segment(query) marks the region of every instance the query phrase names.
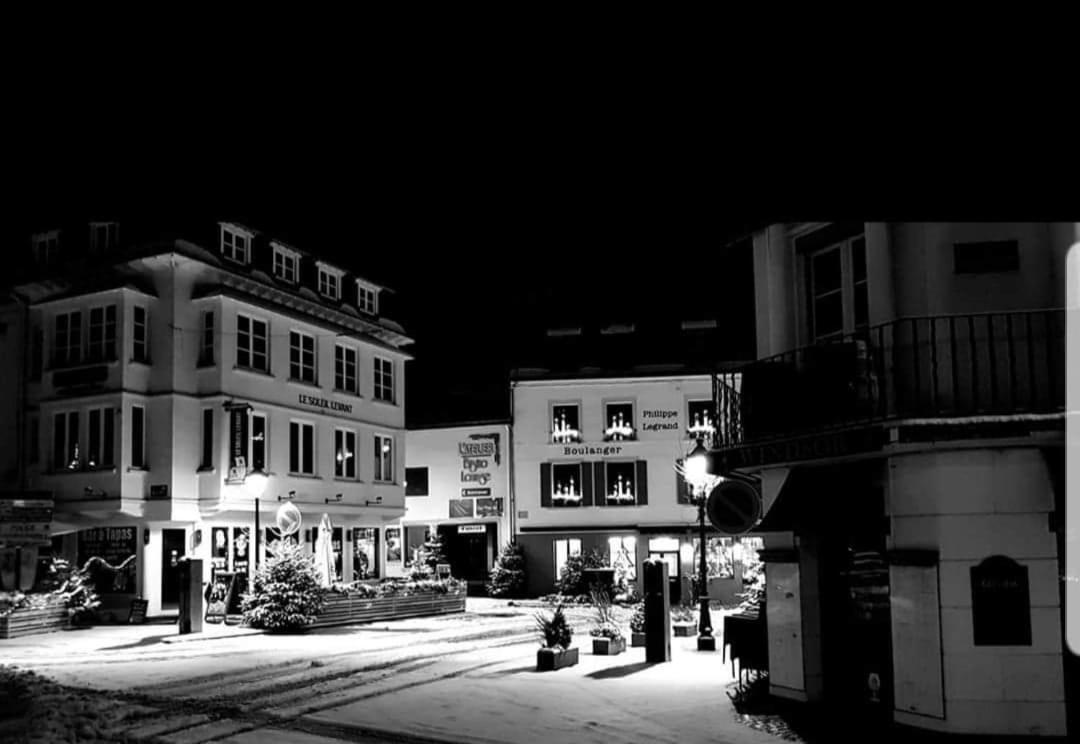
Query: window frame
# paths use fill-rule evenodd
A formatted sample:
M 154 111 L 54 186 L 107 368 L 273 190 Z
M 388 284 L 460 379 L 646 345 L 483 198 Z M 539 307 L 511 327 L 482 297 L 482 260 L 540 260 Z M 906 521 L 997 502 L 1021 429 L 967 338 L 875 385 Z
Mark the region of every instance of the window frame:
M 584 476 L 584 468 L 592 465 L 579 461 L 572 462 L 551 462 L 551 508 L 576 508 L 581 507 L 583 498 L 582 489 L 582 483 Z M 556 489 L 559 480 L 556 476 L 557 469 L 567 469 L 572 468 L 577 468 L 576 482 L 577 490 L 575 499 L 573 492 L 559 494 Z M 571 478 L 571 484 L 575 479 Z
M 115 415 L 113 406 L 97 406 L 87 409 L 87 422 L 88 432 L 86 454 L 85 460 L 88 469 L 111 469 L 115 467 Z M 97 426 L 94 426 L 95 413 L 98 419 Z
M 289 380 L 318 386 L 318 347 L 315 335 L 298 329 L 289 329 Z M 310 365 L 305 364 L 305 355 L 307 351 L 304 347 L 306 342 L 310 342 Z M 299 340 L 299 346 L 294 346 L 295 340 Z M 292 360 L 295 352 L 298 361 Z M 306 375 L 310 374 L 310 378 Z
M 686 421 L 685 435 L 688 440 L 702 439 L 707 445 L 716 434 L 716 422 L 711 419 L 715 413 L 714 402 L 711 397 L 698 397 L 688 396 L 685 403 Z M 700 421 L 694 418 L 696 407 L 700 412 L 700 407 L 704 407 L 707 417 Z
M 129 450 L 131 463 L 130 468 L 134 470 L 147 470 L 146 445 L 146 405 L 132 404 L 131 409 L 130 445 Z M 140 423 L 136 428 L 136 417 Z M 139 410 L 139 417 L 134 413 Z M 138 459 L 136 453 L 140 454 Z
M 198 470 L 205 471 L 210 471 L 214 469 L 214 408 L 207 407 L 202 409 L 201 422 L 200 420 L 201 432 L 201 447 L 200 464 Z
M 428 466 L 418 466 L 416 467 L 406 467 L 405 474 L 405 495 L 408 497 L 426 497 L 430 495 L 430 474 Z M 415 490 L 410 491 L 410 488 L 417 489 L 420 487 L 416 485 L 410 486 L 410 471 L 414 472 L 419 471 L 423 471 L 423 489 L 422 493 Z
M 149 349 L 149 310 L 145 305 L 135 304 L 132 308 L 132 346 L 131 361 L 146 364 L 150 364 Z M 139 323 L 138 316 L 142 312 L 142 323 Z M 142 336 L 140 340 L 139 333 L 140 326 L 142 330 Z
M 268 471 L 269 455 L 269 416 L 266 412 L 253 410 L 249 412 L 248 430 L 249 434 L 248 451 L 248 464 L 253 469 L 261 469 L 265 472 Z M 262 437 L 261 444 L 257 438 L 255 420 L 261 421 L 261 429 Z M 261 461 L 256 458 L 256 446 L 262 446 Z
M 632 399 L 620 398 L 602 400 L 602 406 L 604 441 L 635 441 L 637 437 L 636 416 L 637 410 L 636 401 Z M 609 406 L 630 406 L 630 414 L 628 425 L 624 424 L 622 429 L 617 430 L 608 412 Z
M 215 366 L 215 340 L 216 324 L 215 311 L 213 309 L 201 311 L 200 348 L 198 362 L 198 367 L 208 367 Z
M 373 437 L 374 445 L 374 468 L 375 472 L 373 480 L 377 483 L 394 483 L 395 467 L 394 436 L 379 433 L 375 433 Z M 383 447 L 384 442 L 390 444 L 388 453 Z M 390 477 L 384 477 L 388 473 Z
M 115 361 L 116 357 L 118 316 L 118 309 L 115 303 L 91 306 L 87 312 L 87 321 L 86 358 L 87 362 Z M 94 318 L 95 312 L 100 312 L 100 321 L 96 324 Z M 100 338 L 95 342 L 94 338 L 95 328 L 100 332 Z
M 236 317 L 237 334 L 236 353 L 236 369 L 270 374 L 271 347 L 270 342 L 270 321 L 262 317 L 245 313 L 238 313 Z M 256 354 L 254 349 L 256 337 L 255 328 L 255 323 L 262 323 L 264 330 L 263 340 L 265 347 L 265 367 L 253 366 Z M 245 332 L 240 329 L 241 320 L 247 320 L 249 329 Z M 242 364 L 240 360 L 241 353 L 246 353 L 248 357 L 248 364 Z M 241 339 L 246 336 L 248 340 L 246 348 L 241 348 Z
M 112 221 L 93 221 L 89 223 L 89 244 L 92 251 L 101 252 L 111 249 L 117 246 L 119 242 L 120 226 L 118 222 Z M 98 230 L 105 229 L 105 240 L 103 244 L 98 240 Z
M 558 582 L 561 577 L 562 570 L 569 558 L 575 555 L 579 556 L 583 555 L 583 548 L 581 538 L 557 538 L 552 540 L 553 559 L 555 571 L 555 581 Z M 563 557 L 560 563 L 560 552 L 563 552 Z M 573 549 L 573 543 L 577 544 L 575 552 Z M 559 551 L 562 546 L 566 546 L 564 551 Z
M 629 470 L 633 487 L 633 497 L 630 501 L 613 499 L 607 490 L 603 495 L 603 506 L 638 506 L 637 460 L 602 460 L 604 468 L 604 481 L 605 489 L 610 489 L 617 479 L 611 478 L 611 471 L 613 467 Z M 594 492 L 594 503 L 598 502 Z
M 79 469 L 81 462 L 75 456 L 77 451 L 81 424 L 80 412 L 78 410 L 66 409 L 53 412 L 52 447 L 52 472 L 61 472 Z M 59 420 L 63 421 L 64 432 L 60 444 L 63 451 L 58 453 L 57 424 Z M 77 467 L 72 467 L 73 462 Z
M 303 476 L 312 477 L 317 474 L 317 444 L 315 436 L 315 425 L 313 421 L 298 419 L 290 419 L 289 426 L 289 474 L 295 476 Z M 305 440 L 304 431 L 310 431 L 311 446 L 310 463 L 306 463 L 304 450 Z M 294 447 L 296 452 L 295 464 L 298 466 L 294 469 Z M 310 464 L 310 470 L 303 469 L 306 464 Z
M 58 312 L 53 315 L 52 360 L 52 367 L 58 367 L 77 366 L 83 362 L 82 350 L 83 346 L 82 321 L 82 310 L 70 310 L 63 312 Z M 65 344 L 60 344 L 60 318 L 65 320 Z M 64 349 L 64 354 L 60 353 L 60 349 Z
M 389 358 L 376 355 L 373 359 L 373 400 L 396 405 L 396 372 L 394 360 Z M 387 373 L 387 365 L 389 370 L 389 384 L 386 383 Z M 389 397 L 385 397 L 387 388 L 389 392 Z
M 334 368 L 334 391 L 360 396 L 359 375 L 359 361 L 360 357 L 359 350 L 355 347 L 347 344 L 335 343 Z M 349 377 L 347 373 L 349 365 L 348 356 L 350 352 L 352 356 L 352 387 L 348 385 Z
M 808 335 L 812 344 L 829 343 L 859 333 L 866 333 L 869 327 L 869 292 L 866 233 L 863 231 L 809 250 L 805 252 L 805 278 Z M 816 286 L 815 259 L 834 251 L 839 253 L 840 286 L 818 293 Z M 818 333 L 818 300 L 838 294 L 840 299 L 841 325 L 839 329 L 825 333 Z M 856 244 L 861 244 L 863 273 L 861 277 L 856 276 Z M 863 322 L 859 321 L 860 302 L 865 313 Z
M 356 280 L 357 296 L 357 308 L 362 312 L 372 315 L 378 315 L 378 298 L 379 290 L 372 285 L 359 279 Z M 370 298 L 370 302 L 365 301 L 365 297 Z
M 32 237 L 32 248 L 35 258 L 40 265 L 48 266 L 55 262 L 58 257 L 60 241 L 60 230 L 57 229 L 34 234 Z
M 342 282 L 345 272 L 322 262 L 317 262 L 318 273 L 317 276 L 317 284 L 318 294 L 323 297 L 336 301 L 340 301 L 342 293 Z M 328 292 L 332 284 L 334 292 Z
M 334 427 L 334 469 L 335 479 L 352 481 L 356 481 L 359 477 L 358 460 L 359 454 L 358 449 L 359 435 L 355 429 L 344 427 Z M 347 456 L 342 457 L 342 448 L 348 448 L 350 436 L 352 440 L 352 449 Z M 351 475 L 349 471 L 350 466 L 352 470 Z
M 295 250 L 275 241 L 270 241 L 273 250 L 272 269 L 274 277 L 287 283 L 295 285 L 299 283 L 301 254 Z
M 581 400 L 559 400 L 550 402 L 548 418 L 549 426 L 548 438 L 550 443 L 559 444 L 579 443 L 584 440 L 583 431 L 582 414 L 583 408 Z M 568 424 L 566 429 L 557 429 L 556 408 L 575 408 L 576 428 Z
M 253 233 L 233 225 L 221 224 L 220 247 L 221 253 L 226 259 L 242 265 L 247 265 L 251 264 L 252 253 Z M 242 259 L 237 257 L 238 251 L 243 253 Z M 227 241 L 227 237 L 232 239 Z

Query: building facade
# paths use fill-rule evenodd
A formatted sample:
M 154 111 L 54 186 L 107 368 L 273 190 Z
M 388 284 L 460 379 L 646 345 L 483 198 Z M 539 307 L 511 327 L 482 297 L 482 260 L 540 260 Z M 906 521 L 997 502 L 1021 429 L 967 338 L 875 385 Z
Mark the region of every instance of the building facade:
M 517 379 L 511 382 L 514 435 L 512 452 L 517 540 L 525 549 L 529 592 L 534 595 L 551 594 L 569 555 L 596 552 L 640 595 L 640 566 L 645 559 L 659 558 L 668 562 L 672 603 L 692 601 L 692 577 L 697 576 L 698 511 L 688 487 L 674 467 L 695 445 L 697 437 L 708 438 L 712 431 L 712 379 L 707 375 L 613 377 L 609 378 Z M 719 534 L 710 525 L 707 540 L 710 597 L 719 604 L 733 604 L 741 592 L 744 550 L 757 550 L 757 537 L 746 541 Z
M 514 501 L 510 477 L 511 426 L 498 421 L 492 424 L 451 426 L 407 431 L 405 513 L 402 523 L 405 549 L 400 558 L 405 562 L 412 561 L 433 528 L 441 538 L 444 552 L 453 576 L 468 582 L 470 593 L 481 594 L 502 546 L 513 540 L 512 520 Z
M 404 346 L 411 342 L 399 326 L 379 312 L 384 288 L 243 225 L 221 223 L 207 241 L 123 242 L 91 230 L 90 253 L 80 261 L 69 241 L 66 269 L 51 260 L 48 233 L 33 238 L 45 271 L 13 288 L 28 341 L 5 350 L 23 355 L 21 487 L 54 495 L 54 550 L 81 563 L 95 555 L 124 568 L 104 591 L 105 607 L 124 608 L 131 597 L 146 598 L 150 616 L 176 609 L 179 591 L 177 561 L 184 556 L 203 559 L 206 582 L 216 570 L 250 571 L 276 538 L 274 515 L 283 500 L 300 508 L 304 524 L 292 538 L 314 546 L 321 515 L 330 515 L 340 579 L 386 576 L 385 532 L 404 512 Z M 268 475 L 265 491 L 253 491 L 255 470 Z
M 1063 606 L 1065 367 L 1064 324 L 1065 252 L 1080 239 L 1077 224 L 830 224 L 774 224 L 753 235 L 759 361 L 737 369 L 742 389 L 735 391 L 716 375 L 715 416 L 724 423 L 715 439 L 713 471 L 759 477 L 766 516 L 758 528 L 765 540 L 770 688 L 773 694 L 794 699 L 865 707 L 872 715 L 916 727 L 966 733 L 1063 735 L 1066 731 L 1066 699 Z

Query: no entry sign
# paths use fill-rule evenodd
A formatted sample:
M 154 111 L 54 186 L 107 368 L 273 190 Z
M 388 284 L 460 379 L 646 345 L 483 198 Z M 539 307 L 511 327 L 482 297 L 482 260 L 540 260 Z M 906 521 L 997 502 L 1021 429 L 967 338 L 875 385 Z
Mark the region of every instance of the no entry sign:
M 733 479 L 726 479 L 713 490 L 707 501 L 706 510 L 711 523 L 720 531 L 726 534 L 737 535 L 747 532 L 760 521 L 762 508 L 761 498 L 757 489 L 747 482 Z

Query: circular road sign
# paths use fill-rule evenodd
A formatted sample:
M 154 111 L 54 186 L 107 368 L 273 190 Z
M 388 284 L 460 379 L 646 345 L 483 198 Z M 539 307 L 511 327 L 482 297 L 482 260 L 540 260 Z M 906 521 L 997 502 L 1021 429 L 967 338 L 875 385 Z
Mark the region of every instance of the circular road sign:
M 726 479 L 714 489 L 708 498 L 706 509 L 710 521 L 717 529 L 726 534 L 737 535 L 746 533 L 760 521 L 762 509 L 761 494 L 750 484 L 740 480 Z

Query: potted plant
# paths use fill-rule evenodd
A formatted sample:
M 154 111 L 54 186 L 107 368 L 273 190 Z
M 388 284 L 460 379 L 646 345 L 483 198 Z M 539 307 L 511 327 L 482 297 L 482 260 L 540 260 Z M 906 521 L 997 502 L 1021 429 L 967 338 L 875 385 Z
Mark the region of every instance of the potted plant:
M 578 649 L 569 647 L 572 640 L 572 630 L 567 620 L 561 604 L 555 608 L 551 618 L 539 613 L 535 616 L 537 627 L 541 635 L 542 646 L 537 653 L 537 671 L 543 671 L 555 670 L 578 664 Z
M 611 601 L 607 591 L 601 588 L 593 588 L 590 593 L 596 613 L 594 627 L 590 630 L 590 634 L 593 638 L 593 655 L 616 655 L 624 651 L 626 647 L 625 638 L 619 627 L 612 609 Z
M 630 619 L 631 637 L 631 647 L 643 647 L 646 645 L 645 624 L 645 602 L 642 600 L 635 604 L 634 611 Z
M 690 637 L 694 635 L 696 621 L 696 617 L 693 609 L 686 605 L 680 605 L 671 608 L 671 615 L 673 635 L 677 637 Z

